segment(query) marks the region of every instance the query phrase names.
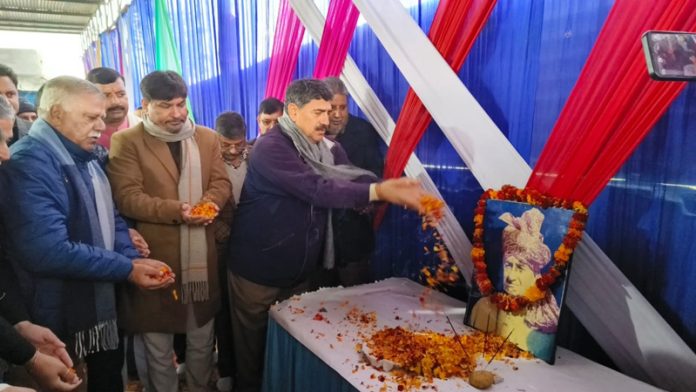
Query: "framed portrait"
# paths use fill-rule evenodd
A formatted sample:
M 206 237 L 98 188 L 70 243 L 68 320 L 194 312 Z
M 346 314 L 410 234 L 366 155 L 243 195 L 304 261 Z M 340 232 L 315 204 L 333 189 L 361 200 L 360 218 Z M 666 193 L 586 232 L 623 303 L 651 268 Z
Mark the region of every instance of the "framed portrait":
M 641 40 L 646 60 L 648 72 L 653 79 L 660 80 L 683 81 L 692 81 L 696 80 L 696 33 L 661 31 L 649 31 L 643 34 Z
M 541 208 L 524 203 L 496 200 L 488 200 L 484 218 L 484 245 L 488 275 L 496 292 L 520 296 L 554 265 L 553 253 L 562 243 L 574 211 L 558 208 Z M 549 363 L 554 363 L 558 322 L 564 298 L 569 268 L 564 272 L 545 293 L 545 297 L 537 302 L 531 303 L 514 312 L 502 310 L 491 300 L 490 296 L 482 296 L 475 283 L 470 294 L 465 319 L 466 324 L 477 329 L 504 337 L 522 349 Z

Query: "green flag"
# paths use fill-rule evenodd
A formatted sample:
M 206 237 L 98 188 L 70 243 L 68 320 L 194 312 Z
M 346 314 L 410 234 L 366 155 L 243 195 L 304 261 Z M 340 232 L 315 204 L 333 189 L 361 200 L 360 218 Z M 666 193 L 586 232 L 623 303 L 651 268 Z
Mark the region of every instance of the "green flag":
M 166 0 L 155 0 L 155 19 L 154 23 L 155 33 L 155 65 L 157 70 L 165 71 L 170 70 L 182 75 L 182 70 L 180 56 L 176 45 L 168 11 L 167 9 Z M 187 98 L 187 108 L 191 119 L 195 122 L 193 112 L 189 101 Z

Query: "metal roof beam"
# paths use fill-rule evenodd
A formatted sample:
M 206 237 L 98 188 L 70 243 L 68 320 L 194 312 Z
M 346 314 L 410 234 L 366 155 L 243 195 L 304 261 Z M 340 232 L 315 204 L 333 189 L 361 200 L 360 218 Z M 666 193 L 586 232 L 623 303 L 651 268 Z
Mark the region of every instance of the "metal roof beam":
M 53 16 L 69 16 L 84 17 L 88 18 L 92 16 L 95 12 L 83 13 L 68 12 L 46 11 L 41 11 L 33 9 L 12 8 L 0 6 L 0 12 L 10 12 L 25 13 L 42 15 Z
M 5 25 L 1 27 L 3 30 L 12 31 L 40 32 L 58 33 L 71 34 L 80 34 L 84 29 L 68 28 L 42 27 L 40 26 L 9 26 Z
M 61 3 L 78 4 L 90 6 L 96 5 L 97 6 L 104 2 L 104 0 L 53 0 L 52 3 Z
M 76 24 L 44 22 L 28 21 L 24 21 L 5 19 L 0 19 L 0 24 L 3 28 L 13 26 L 40 27 L 58 28 L 75 29 L 79 29 L 81 30 L 85 28 L 87 24 Z

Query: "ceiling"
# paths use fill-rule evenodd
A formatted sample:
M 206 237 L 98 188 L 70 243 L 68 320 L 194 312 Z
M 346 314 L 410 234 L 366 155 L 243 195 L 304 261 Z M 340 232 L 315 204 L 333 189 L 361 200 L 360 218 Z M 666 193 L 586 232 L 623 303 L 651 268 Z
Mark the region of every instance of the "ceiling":
M 64 33 L 81 33 L 87 26 L 91 18 L 104 0 L 0 0 L 0 30 L 7 30 Z

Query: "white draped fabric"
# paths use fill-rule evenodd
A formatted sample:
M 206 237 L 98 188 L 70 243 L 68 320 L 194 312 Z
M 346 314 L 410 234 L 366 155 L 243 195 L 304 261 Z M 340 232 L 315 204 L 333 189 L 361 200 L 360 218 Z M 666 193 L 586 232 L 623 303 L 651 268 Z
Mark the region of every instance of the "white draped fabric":
M 395 128 L 395 123 L 350 56 L 348 54 L 341 77 L 355 102 L 361 109 L 386 143 L 389 144 Z M 443 217 L 438 229 L 453 258 L 469 283 L 473 272 L 473 265 L 463 261 L 469 259 L 472 246 L 462 227 L 450 209 L 446 207 Z M 308 32 L 316 43 L 320 44 L 325 19 L 312 0 L 290 0 L 292 6 Z M 417 157 L 412 153 L 405 169 L 407 176 L 419 179 L 427 191 L 443 199 L 436 186 Z
M 353 0 L 359 10 L 442 130 L 484 189 L 509 184 L 523 187 L 532 171 L 442 58 L 419 27 L 396 0 L 383 0 L 377 1 Z M 631 375 L 654 383 L 670 390 L 691 390 L 696 383 L 696 356 L 587 234 L 576 251 L 567 302 L 578 318 L 622 370 Z M 393 134 L 394 122 L 352 60 L 348 57 L 342 76 L 355 100 L 387 143 Z M 470 260 L 469 253 L 471 246 L 461 227 L 448 209 L 442 233 L 456 260 Z M 311 0 L 291 0 L 294 9 L 316 41 L 320 39 L 324 19 Z M 412 156 L 406 168 L 407 175 L 421 179 L 426 187 L 433 192 L 436 188 L 416 157 Z M 470 276 L 471 263 L 467 262 L 465 276 Z

